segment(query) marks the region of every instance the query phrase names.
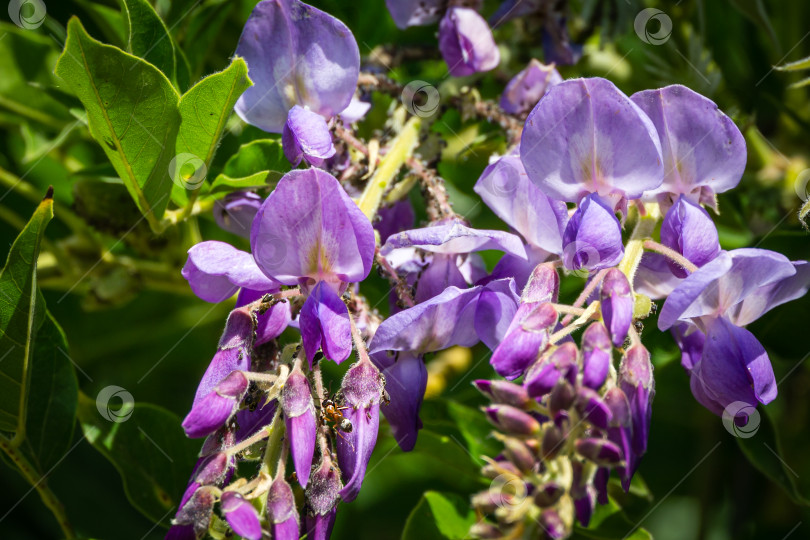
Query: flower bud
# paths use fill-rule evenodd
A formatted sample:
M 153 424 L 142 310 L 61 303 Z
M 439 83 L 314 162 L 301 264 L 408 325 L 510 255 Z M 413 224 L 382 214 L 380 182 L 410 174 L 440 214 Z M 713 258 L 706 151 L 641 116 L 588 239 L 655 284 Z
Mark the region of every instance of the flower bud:
M 627 350 L 620 366 L 619 375 L 619 386 L 628 398 L 633 431 L 632 447 L 634 452 L 639 455 L 643 454 L 646 450 L 651 414 L 652 401 L 655 393 L 654 387 L 653 370 L 649 352 L 646 348 L 639 344 L 631 347 Z
M 508 473 L 518 477 L 521 475 L 521 472 L 513 462 L 509 461 L 500 461 L 500 460 L 494 463 L 487 463 L 482 467 L 481 472 L 483 476 L 488 478 L 493 479 L 503 474 Z
M 315 412 L 310 386 L 306 376 L 297 365 L 290 374 L 281 392 L 280 403 L 284 414 L 287 436 L 295 469 L 301 487 L 306 488 L 314 454 L 317 431 Z
M 520 471 L 527 472 L 532 470 L 537 462 L 534 453 L 526 445 L 523 441 L 512 437 L 507 437 L 503 439 L 504 447 L 504 452 L 511 462 L 518 467 Z
M 561 377 L 557 382 L 551 392 L 548 404 L 550 412 L 554 414 L 560 411 L 569 409 L 574 403 L 576 392 L 573 385 Z
M 550 460 L 554 458 L 562 449 L 565 438 L 561 429 L 555 425 L 550 425 L 544 429 L 541 445 L 541 453 L 544 459 Z
M 258 514 L 256 510 L 251 503 L 244 499 L 242 495 L 234 491 L 226 491 L 222 494 L 221 501 L 221 508 L 230 527 L 238 535 L 249 540 L 260 540 L 262 536 L 262 532 Z
M 620 270 L 613 268 L 606 273 L 601 286 L 600 299 L 601 311 L 604 322 L 612 338 L 613 343 L 617 348 L 623 345 L 633 319 L 634 300 L 631 288 L 626 276 Z
M 520 305 L 503 340 L 495 349 L 489 362 L 495 369 L 498 374 L 508 379 L 513 379 L 523 374 L 526 369 L 536 360 L 539 353 L 544 350 L 548 342 L 549 332 L 557 321 L 558 315 L 555 309 L 548 303 L 526 303 Z
M 282 143 L 285 156 L 295 168 L 303 159 L 313 166 L 322 167 L 326 159 L 332 157 L 336 152 L 325 118 L 317 113 L 295 104 L 289 111 L 282 133 Z
M 602 466 L 614 466 L 620 464 L 622 460 L 622 454 L 619 446 L 605 439 L 589 438 L 579 439 L 575 442 L 576 452 L 582 457 Z
M 212 485 L 217 484 L 222 481 L 228 468 L 230 460 L 226 452 L 219 452 L 201 459 L 194 476 L 195 481 L 202 485 Z
M 533 269 L 526 286 L 522 292 L 520 301 L 522 304 L 535 303 L 557 302 L 559 287 L 559 275 L 556 269 L 550 264 L 544 263 L 538 265 Z
M 501 96 L 500 105 L 503 110 L 510 114 L 521 114 L 529 112 L 534 106 L 554 85 L 559 84 L 563 80 L 553 64 L 547 66 L 532 58 L 526 68 L 521 71 L 510 80 Z
M 298 540 L 299 534 L 298 514 L 292 489 L 284 479 L 281 473 L 270 486 L 267 497 L 267 517 L 272 539 L 277 540 Z
M 450 7 L 442 19 L 439 26 L 439 48 L 451 75 L 458 77 L 471 75 L 477 72 L 488 71 L 495 68 L 500 61 L 500 54 L 489 27 L 484 19 L 473 9 L 462 7 Z
M 236 410 L 249 384 L 247 377 L 240 371 L 233 371 L 224 379 L 215 386 L 212 392 L 196 402 L 182 424 L 187 436 L 193 438 L 202 437 L 214 432 L 218 428 L 226 423 Z
M 605 382 L 612 362 L 612 347 L 610 337 L 606 328 L 600 321 L 590 324 L 583 334 L 582 341 L 583 364 L 582 373 L 582 383 L 586 386 L 598 390 Z
M 561 539 L 567 537 L 569 533 L 563 521 L 557 512 L 553 509 L 546 509 L 541 514 L 539 518 L 539 522 L 543 529 L 550 538 L 555 539 Z
M 581 416 L 599 429 L 607 429 L 609 423 L 612 417 L 612 413 L 609 407 L 599 395 L 596 391 L 586 387 L 581 387 L 577 390 L 576 403 L 577 410 Z
M 493 402 L 505 404 L 524 409 L 529 406 L 530 399 L 525 389 L 521 386 L 507 381 L 495 380 L 477 380 L 472 384 L 483 394 L 490 398 Z
M 340 472 L 334 465 L 330 456 L 324 455 L 318 468 L 313 471 L 306 491 L 307 509 L 305 520 L 307 531 L 307 538 L 314 540 L 328 540 L 335 521 L 340 491 L 343 487 L 340 477 Z
M 234 192 L 227 194 L 223 199 L 215 201 L 213 212 L 215 220 L 219 227 L 227 231 L 245 238 L 249 238 L 253 220 L 259 209 L 263 201 L 262 197 L 252 192 Z
M 498 539 L 503 538 L 503 533 L 498 528 L 491 524 L 486 522 L 481 521 L 474 524 L 470 529 L 469 533 L 470 537 L 480 539 Z
M 491 423 L 506 433 L 521 435 L 531 435 L 540 431 L 540 424 L 536 419 L 524 411 L 508 405 L 492 405 L 484 409 Z
M 675 203 L 667 212 L 662 222 L 660 235 L 662 244 L 682 255 L 691 262 L 699 267 L 714 259 L 720 253 L 719 237 L 715 226 L 708 212 L 699 205 L 687 199 L 682 194 Z M 689 274 L 685 269 L 673 261 L 668 259 L 670 269 L 674 275 L 680 278 L 684 278 Z
M 207 532 L 216 498 L 216 488 L 208 487 L 201 487 L 195 491 L 188 501 L 182 507 L 177 513 L 172 522 L 175 527 L 191 526 L 196 537 L 201 539 Z
M 565 489 L 559 484 L 553 481 L 551 481 L 541 486 L 540 486 L 533 496 L 535 504 L 539 507 L 543 508 L 552 506 L 558 501 L 565 492 Z
M 548 394 L 555 386 L 560 377 L 565 377 L 570 384 L 575 384 L 578 370 L 577 361 L 578 351 L 575 344 L 570 342 L 565 342 L 552 351 L 545 354 L 531 366 L 527 372 L 523 383 L 530 396 L 536 399 Z

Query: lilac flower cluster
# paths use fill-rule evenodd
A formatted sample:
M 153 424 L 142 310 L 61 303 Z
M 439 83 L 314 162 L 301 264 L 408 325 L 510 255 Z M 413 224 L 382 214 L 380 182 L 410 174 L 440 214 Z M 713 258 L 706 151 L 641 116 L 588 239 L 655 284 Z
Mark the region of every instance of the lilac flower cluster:
M 494 519 L 477 523 L 472 534 L 497 538 L 528 527 L 558 539 L 569 535 L 575 519 L 586 526 L 597 502 L 605 503 L 608 478 L 615 470 L 626 490 L 646 450 L 654 395 L 653 363 L 633 323 L 650 315 L 654 299 L 666 297 L 657 323 L 678 341 L 696 400 L 718 415 L 738 401 L 753 406 L 775 399 L 776 385 L 767 353 L 745 326 L 775 306 L 803 295 L 810 285 L 810 265 L 761 249 L 722 250 L 707 207 L 717 210 L 716 194 L 736 187 L 745 166 L 745 143 L 734 123 L 709 100 L 680 85 L 627 96 L 605 78 L 563 80 L 554 68 L 534 60 L 507 85 L 500 101 L 503 111 L 525 121 L 520 142 L 485 168 L 473 189 L 512 232 L 476 229 L 449 209 L 424 227 L 414 228 L 414 212 L 406 198 L 365 213 L 334 175 L 341 167 L 332 136 L 365 112 L 354 96 L 361 67 L 357 45 L 345 24 L 297 0 L 264 0 L 255 7 L 238 45 L 255 85 L 241 97 L 235 109 L 246 122 L 280 135 L 289 161 L 313 166 L 288 172 L 265 199 L 255 193 L 233 193 L 218 203 L 214 216 L 223 228 L 250 239 L 250 254 L 214 240 L 192 246 L 183 273 L 194 293 L 210 303 L 238 299 L 183 425 L 187 436 L 206 439 L 168 538 L 195 538 L 228 527 L 245 538 L 329 538 L 339 502 L 357 498 L 378 434 L 381 411 L 403 451 L 414 449 L 421 426 L 419 414 L 428 379 L 425 357 L 453 346 L 470 347 L 480 342 L 492 351 L 490 363 L 501 379 L 474 383 L 493 403 L 484 409 L 505 449 L 490 459 L 482 474 L 499 481 L 498 488 L 474 496 L 474 506 Z M 398 26 L 440 21 L 440 47 L 451 68 L 480 71 L 498 60 L 494 42 L 481 51 L 468 34 L 489 31 L 475 10 L 454 3 L 388 2 Z M 384 320 L 367 307 L 359 288 L 376 260 L 396 284 L 390 316 Z M 342 362 L 357 354 L 334 397 L 326 395 L 320 368 L 325 361 Z M 571 305 L 559 303 L 560 280 L 572 274 L 588 279 L 580 295 Z M 240 461 L 259 461 L 258 472 L 251 478 L 234 478 Z M 479 253 L 487 249 L 504 254 L 490 272 Z M 278 339 L 289 327 L 292 342 L 282 346 Z M 302 519 L 295 498 L 305 500 Z M 626 223 L 635 223 L 631 234 L 623 235 Z M 582 329 L 578 347 L 571 336 Z

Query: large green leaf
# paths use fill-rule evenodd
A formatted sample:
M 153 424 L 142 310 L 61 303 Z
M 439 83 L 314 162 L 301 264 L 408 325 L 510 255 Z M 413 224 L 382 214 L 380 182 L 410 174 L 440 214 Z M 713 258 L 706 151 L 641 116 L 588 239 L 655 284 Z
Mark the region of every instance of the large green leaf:
M 737 441 L 741 449 L 750 462 L 764 474 L 783 489 L 794 502 L 803 505 L 810 505 L 810 501 L 800 490 L 796 483 L 795 473 L 789 470 L 786 462 L 781 456 L 782 452 L 781 445 L 776 428 L 766 409 L 760 411 L 760 423 L 754 435 L 747 437 L 738 437 Z
M 471 527 L 476 521 L 475 513 L 470 507 L 469 500 L 453 493 L 441 493 L 433 491 L 429 491 L 424 493 L 417 506 L 413 509 L 408 518 L 402 534 L 402 540 L 423 540 L 456 539 L 467 538 Z
M 0 363 L 0 431 L 15 432 L 20 441 L 25 432 L 27 393 L 30 381 L 30 369 L 34 346 L 33 341 L 37 330 L 45 319 L 45 305 L 36 284 L 36 263 L 45 228 L 53 216 L 52 191 L 44 198 L 28 223 L 13 243 L 4 268 L 0 272 L 0 349 L 2 356 Z
M 193 176 L 201 175 L 200 182 L 207 173 L 229 117 L 238 98 L 252 83 L 248 77 L 247 63 L 241 58 L 235 58 L 225 71 L 210 75 L 195 85 L 181 97 L 179 108 L 181 117 L 181 123 L 176 142 L 176 152 L 178 156 L 183 156 L 186 163 L 195 163 L 198 167 L 204 167 L 204 171 L 184 172 Z M 183 189 L 176 189 L 184 184 L 177 178 L 172 195 L 176 202 L 184 201 Z M 181 172 L 179 165 L 175 170 L 175 174 L 179 176 Z
M 122 0 L 127 17 L 128 43 L 127 47 L 128 51 L 152 64 L 163 72 L 167 78 L 175 80 L 176 68 L 175 50 L 172 38 L 164 23 L 150 3 L 145 0 Z
M 76 17 L 68 22 L 68 36 L 64 50 L 56 66 L 56 74 L 62 78 L 78 97 L 86 109 L 91 133 L 101 145 L 141 211 L 155 231 L 162 230 L 159 223 L 168 203 L 172 182 L 168 173 L 169 165 L 175 154 L 175 142 L 180 123 L 178 94 L 167 78 L 154 66 L 113 46 L 102 44 L 89 36 Z
M 576 525 L 573 539 L 584 538 L 604 540 L 652 540 L 652 535 L 645 529 L 640 527 L 638 523 L 631 522 L 611 497 L 607 505 L 597 505 L 587 529 Z
M 0 22 L 0 85 L 0 110 L 9 111 L 17 115 L 18 123 L 20 116 L 33 120 L 41 124 L 58 129 L 73 120 L 67 108 L 43 90 L 56 84 L 52 71 L 59 55 L 58 46 L 51 38 L 30 30 L 23 30 L 10 23 Z
M 155 522 L 168 523 L 168 512 L 177 506 L 184 491 L 199 447 L 198 443 L 187 438 L 180 426 L 180 419 L 170 412 L 158 406 L 142 403 L 126 403 L 117 413 L 117 422 L 108 420 L 98 411 L 98 403 L 82 393 L 79 402 L 78 416 L 86 439 L 115 466 L 122 478 L 126 494 L 133 506 Z M 115 415 L 106 414 L 116 420 Z
M 23 448 L 42 473 L 49 471 L 64 455 L 71 443 L 74 429 L 78 395 L 78 384 L 74 368 L 68 355 L 68 347 L 64 333 L 49 312 L 46 316 L 36 335 L 31 370 L 31 380 L 28 403 L 26 438 Z
M 282 173 L 289 171 L 291 166 L 284 156 L 283 150 L 279 141 L 270 139 L 259 139 L 240 146 L 238 152 L 229 158 L 223 169 L 222 174 L 233 179 L 247 177 L 263 171 Z
M 481 456 L 495 457 L 502 451 L 502 445 L 490 435 L 493 430 L 492 426 L 481 411 L 451 400 L 437 400 L 428 400 L 423 406 L 422 419 L 426 428 L 430 430 L 452 438 L 460 446 L 464 448 L 472 461 L 480 467 L 483 463 Z

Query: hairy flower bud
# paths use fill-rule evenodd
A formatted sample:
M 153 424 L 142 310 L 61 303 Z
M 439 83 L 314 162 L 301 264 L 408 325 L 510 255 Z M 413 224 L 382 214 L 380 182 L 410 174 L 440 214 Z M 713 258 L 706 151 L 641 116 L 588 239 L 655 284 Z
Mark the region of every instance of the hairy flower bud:
M 324 455 L 319 466 L 313 472 L 306 492 L 307 508 L 305 519 L 307 533 L 307 537 L 313 540 L 328 540 L 335 520 L 338 502 L 340 498 L 339 494 L 343 486 L 340 477 L 340 472 L 334 464 L 328 455 Z
M 576 452 L 581 456 L 599 465 L 608 466 L 614 466 L 619 464 L 622 460 L 622 453 L 620 448 L 615 444 L 605 439 L 589 438 L 579 439 L 575 442 Z
M 632 323 L 634 301 L 632 291 L 626 276 L 619 270 L 614 268 L 608 271 L 603 280 L 601 287 L 600 297 L 602 317 L 616 347 L 622 346 Z
M 484 409 L 490 421 L 498 428 L 506 433 L 510 433 L 518 435 L 531 435 L 538 432 L 540 428 L 540 424 L 534 417 L 523 411 L 514 407 L 507 405 L 499 405 L 495 404 Z
M 233 491 L 226 491 L 222 494 L 221 501 L 221 508 L 229 525 L 237 535 L 249 540 L 260 540 L 262 536 L 262 532 L 258 514 L 256 510 L 251 503 L 244 499 L 242 495 Z
M 310 473 L 315 447 L 317 428 L 314 405 L 308 380 L 301 370 L 300 366 L 296 366 L 290 374 L 281 392 L 280 401 L 285 420 L 287 436 L 296 473 L 301 487 L 306 488 Z
M 519 408 L 528 408 L 530 401 L 528 394 L 522 386 L 505 381 L 495 380 L 477 380 L 472 384 L 483 394 L 489 397 L 493 402 L 507 404 Z
M 594 322 L 587 327 L 582 337 L 582 351 L 583 355 L 582 382 L 585 386 L 598 390 L 605 382 L 612 362 L 612 347 L 610 337 L 606 328 L 601 322 Z

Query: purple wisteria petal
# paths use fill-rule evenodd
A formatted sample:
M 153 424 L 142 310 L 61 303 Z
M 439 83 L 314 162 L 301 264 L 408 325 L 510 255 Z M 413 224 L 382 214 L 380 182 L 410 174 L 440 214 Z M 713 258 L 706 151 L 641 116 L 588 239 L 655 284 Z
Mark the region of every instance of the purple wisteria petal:
M 563 235 L 563 261 L 566 268 L 572 270 L 586 269 L 593 271 L 615 266 L 622 259 L 624 252 L 624 247 L 621 235 L 621 227 L 618 220 L 610 207 L 597 194 L 591 194 L 583 198 L 578 207 L 568 222 Z
M 514 19 L 530 15 L 538 11 L 546 2 L 546 0 L 503 0 L 500 4 L 489 20 L 490 25 L 494 28 Z
M 640 197 L 643 192 L 659 187 L 664 177 L 660 143 L 653 124 L 635 104 L 609 81 L 599 78 L 567 80 L 553 87 L 528 116 L 521 140 L 521 158 L 529 177 L 551 198 L 575 202 L 589 193 L 596 193 L 603 197 L 611 197 L 616 203 L 622 198 L 632 199 Z
M 284 416 L 286 428 L 286 434 L 299 484 L 305 489 L 309 479 L 315 448 L 317 429 L 314 404 L 309 383 L 305 375 L 297 365 L 290 374 L 281 392 L 280 402 Z
M 283 479 L 283 472 L 274 480 L 267 494 L 267 517 L 272 539 L 277 540 L 299 540 L 299 530 L 298 513 L 293 492 L 289 484 Z
M 542 33 L 542 38 L 544 54 L 546 61 L 562 65 L 573 65 L 581 58 L 583 50 L 582 45 L 571 43 L 570 37 L 566 25 L 566 17 L 561 13 L 550 13 L 546 18 Z
M 648 251 L 643 254 L 641 260 L 634 277 L 634 290 L 638 293 L 643 294 L 653 299 L 666 298 L 677 286 L 682 281 L 671 272 L 668 258 L 660 254 Z
M 500 158 L 486 168 L 477 182 L 474 189 L 497 216 L 521 235 L 528 243 L 549 253 L 558 255 L 562 253 L 562 237 L 568 217 L 566 205 L 562 202 L 550 199 L 528 178 L 520 158 L 516 155 L 507 155 Z
M 543 250 L 527 244 L 526 249 L 528 260 L 521 259 L 508 254 L 503 256 L 496 264 L 490 276 L 493 279 L 513 278 L 518 289 L 525 287 L 530 277 L 532 272 L 538 265 L 547 261 L 554 256 Z
M 619 368 L 619 387 L 627 397 L 628 401 L 632 431 L 631 445 L 632 451 L 630 456 L 626 456 L 628 473 L 631 478 L 637 467 L 640 457 L 646 450 L 652 410 L 652 403 L 655 393 L 655 385 L 653 377 L 653 368 L 648 350 L 639 344 L 628 348 Z
M 721 253 L 713 260 L 686 277 L 669 296 L 661 309 L 658 321 L 658 329 L 665 330 L 669 328 L 678 320 L 713 318 L 721 316 L 761 288 L 779 282 L 796 274 L 793 264 L 781 254 L 764 249 L 746 248 Z
M 585 386 L 595 389 L 600 388 L 606 380 L 612 361 L 612 348 L 610 336 L 605 326 L 599 322 L 594 322 L 583 332 L 582 341 L 583 364 L 582 371 L 582 382 Z
M 413 207 L 407 198 L 398 201 L 390 205 L 380 207 L 377 214 L 378 218 L 374 224 L 374 228 L 379 232 L 381 244 L 385 244 L 388 238 L 397 233 L 412 229 L 415 221 L 415 215 Z
M 445 254 L 456 254 L 469 253 L 486 250 L 498 250 L 519 257 L 526 258 L 525 249 L 519 237 L 513 234 L 502 231 L 473 229 L 456 220 L 449 220 L 428 227 L 404 231 L 389 237 L 385 244 L 381 249 L 382 255 L 388 255 L 395 249 L 416 247 L 432 253 Z
M 370 102 L 364 101 L 353 97 L 350 103 L 344 110 L 339 113 L 341 120 L 346 124 L 352 124 L 363 119 L 370 109 L 372 105 Z
M 511 279 L 503 279 L 489 282 L 481 291 L 476 307 L 474 318 L 474 326 L 477 334 L 482 342 L 493 351 L 500 344 L 505 336 L 518 307 L 519 298 L 515 288 L 515 282 Z
M 328 126 L 324 117 L 298 105 L 294 105 L 290 110 L 282 132 L 282 143 L 285 156 L 295 168 L 303 159 L 313 166 L 322 167 L 325 160 L 333 156 L 336 152 Z
M 518 309 L 504 338 L 495 350 L 490 359 L 490 363 L 498 374 L 510 380 L 518 377 L 531 365 L 548 342 L 549 334 L 557 320 L 557 312 L 549 303 L 523 303 Z
M 536 399 L 542 397 L 550 392 L 562 378 L 568 382 L 574 384 L 578 370 L 577 360 L 578 352 L 576 345 L 571 342 L 565 342 L 544 354 L 533 364 L 529 368 L 524 379 L 523 384 L 530 396 Z
M 475 310 L 482 286 L 462 290 L 455 287 L 449 287 L 442 293 L 424 302 L 402 311 L 384 320 L 377 330 L 369 346 L 369 352 L 373 354 L 383 351 L 410 351 L 414 353 L 426 353 L 445 349 L 453 345 L 471 346 L 479 341 L 474 325 Z
M 730 321 L 739 326 L 744 326 L 752 322 L 774 307 L 798 298 L 804 296 L 810 287 L 810 265 L 805 261 L 792 261 L 796 273 L 771 284 L 757 289 L 732 308 L 726 314 Z
M 533 58 L 527 66 L 509 81 L 500 99 L 500 107 L 509 114 L 521 114 L 529 112 L 537 103 L 553 86 L 564 81 L 553 64 L 545 65 Z
M 466 277 L 460 267 L 466 263 L 471 269 L 479 265 L 470 265 L 468 258 L 476 258 L 477 254 L 459 255 L 433 254 L 430 258 L 428 265 L 419 275 L 414 299 L 419 304 L 438 295 L 449 287 L 466 288 L 468 284 L 475 281 Z
M 329 285 L 319 281 L 306 300 L 299 314 L 299 323 L 304 348 L 310 367 L 318 349 L 322 349 L 325 356 L 339 364 L 349 357 L 352 349 L 351 330 L 349 315 L 347 308 L 343 301 L 332 289 Z
M 222 494 L 221 501 L 221 508 L 229 525 L 237 535 L 241 536 L 249 540 L 260 540 L 262 536 L 261 526 L 257 512 L 253 505 L 243 498 L 239 493 L 232 491 L 226 491 Z
M 626 277 L 620 270 L 613 268 L 607 272 L 602 282 L 600 292 L 600 306 L 602 317 L 616 347 L 622 346 L 626 337 L 633 319 L 634 298 L 630 285 Z
M 500 63 L 500 54 L 489 27 L 485 19 L 473 9 L 462 7 L 450 7 L 446 12 L 439 25 L 439 49 L 447 65 L 450 75 L 458 77 L 471 75 L 477 72 L 482 72 L 494 69 Z
M 655 90 L 648 90 L 636 93 L 631 98 L 646 114 L 652 121 L 660 136 L 664 162 L 664 181 L 660 188 L 651 194 L 684 194 L 696 203 L 706 199 L 705 195 L 712 195 L 734 188 L 739 182 L 745 167 L 747 154 L 744 138 L 732 120 L 718 109 L 717 105 L 707 98 L 681 85 L 673 85 Z
M 228 194 L 222 199 L 215 202 L 213 213 L 216 222 L 222 229 L 235 234 L 249 239 L 252 222 L 257 212 L 263 201 L 262 197 L 252 192 L 233 192 Z
M 674 324 L 670 330 L 671 333 L 681 351 L 681 364 L 689 373 L 700 362 L 706 338 L 705 334 L 692 323 L 679 321 Z
M 186 503 L 181 506 L 172 522 L 175 526 L 172 527 L 167 535 L 167 538 L 180 538 L 184 539 L 189 538 L 202 538 L 207 532 L 216 499 L 216 489 L 207 487 L 202 487 L 195 490 Z
M 371 454 L 376 443 L 379 425 L 380 402 L 384 388 L 383 379 L 378 369 L 369 360 L 361 360 L 352 366 L 345 376 L 341 388 L 347 408 L 343 414 L 352 424 L 352 431 L 336 439 L 336 448 L 338 460 L 345 484 L 340 493 L 341 499 L 349 503 L 356 498 L 360 490 Z
M 699 267 L 714 259 L 720 253 L 719 237 L 715 226 L 707 211 L 697 204 L 681 196 L 667 212 L 663 220 L 660 233 L 661 243 L 677 252 Z M 672 273 L 680 278 L 685 278 L 689 273 L 673 261 L 668 261 Z
M 391 428 L 392 434 L 402 450 L 407 452 L 413 449 L 417 440 L 418 431 L 422 426 L 419 414 L 427 383 L 427 369 L 421 356 L 403 352 L 393 357 L 389 357 L 384 351 L 372 356 L 372 360 L 385 377 L 387 390 L 391 401 L 381 409 Z
M 328 454 L 323 456 L 320 465 L 313 472 L 306 492 L 307 508 L 305 519 L 307 538 L 314 540 L 329 540 L 335 520 L 338 503 L 340 499 L 339 494 L 343 486 L 340 477 L 340 473 Z
M 196 400 L 189 413 L 182 422 L 182 426 L 189 438 L 196 438 L 207 436 L 226 423 L 229 418 L 234 414 L 244 393 L 250 383 L 241 371 L 234 371 L 217 385 L 212 392 L 204 396 L 200 400 Z
M 331 118 L 345 109 L 349 104 L 356 88 L 360 66 L 359 50 L 353 35 L 346 25 L 330 15 L 297 0 L 263 0 L 256 5 L 246 23 L 235 54 L 244 58 L 248 65 L 248 73 L 254 85 L 244 92 L 236 103 L 235 110 L 244 121 L 269 132 L 282 133 L 289 111 L 296 104 L 309 109 L 325 118 Z
M 256 336 L 255 345 L 261 345 L 268 342 L 277 337 L 287 328 L 291 321 L 290 302 L 279 302 L 272 305 L 268 310 L 263 313 L 256 313 Z M 271 293 L 278 292 L 278 288 L 267 291 L 257 291 L 244 288 L 239 291 L 237 298 L 236 307 L 241 307 L 260 299 L 267 293 Z
M 428 25 L 439 20 L 446 4 L 445 0 L 386 0 L 386 5 L 397 27 L 403 29 L 412 26 Z
M 740 401 L 754 406 L 758 403 L 768 404 L 777 396 L 777 386 L 772 367 L 766 351 L 754 336 L 748 330 L 738 327 L 726 319 L 721 317 L 713 321 L 708 327 L 701 361 L 691 375 L 697 377 L 707 396 L 722 409 L 735 401 Z
M 188 252 L 188 259 L 181 272 L 196 295 L 203 300 L 214 303 L 222 302 L 235 294 L 240 287 L 258 290 L 278 289 L 279 284 L 262 273 L 251 254 L 241 251 L 226 243 L 217 241 L 205 241 L 192 246 Z
M 261 207 L 254 221 L 251 233 L 251 246 L 256 262 L 265 274 L 287 285 L 305 284 L 309 281 L 354 282 L 363 280 L 371 269 L 375 248 L 374 231 L 368 219 L 346 193 L 334 177 L 320 169 L 291 170 L 280 181 Z

